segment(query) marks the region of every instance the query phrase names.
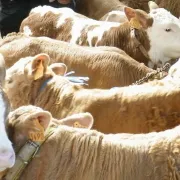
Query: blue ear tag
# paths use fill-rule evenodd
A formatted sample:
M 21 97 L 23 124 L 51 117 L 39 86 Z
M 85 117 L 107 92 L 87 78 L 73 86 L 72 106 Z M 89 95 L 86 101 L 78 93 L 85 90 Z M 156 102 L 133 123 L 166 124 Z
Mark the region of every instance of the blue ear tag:
M 88 86 L 87 82 L 89 79 L 89 77 L 85 77 L 73 76 L 68 76 L 75 73 L 74 71 L 71 71 L 67 73 L 63 76 L 66 77 L 70 82 L 81 85 L 85 85 Z M 40 88 L 39 92 L 40 92 L 46 87 L 48 82 L 52 80 L 52 79 L 54 77 L 50 78 L 44 81 L 41 87 Z
M 75 71 L 71 71 L 67 73 L 63 76 L 68 76 L 72 74 L 75 74 Z
M 68 76 L 75 73 L 76 72 L 73 71 L 69 72 L 63 76 L 67 77 L 68 80 L 73 83 L 83 85 L 89 85 L 86 83 L 89 79 L 89 77 L 85 77 L 73 76 Z

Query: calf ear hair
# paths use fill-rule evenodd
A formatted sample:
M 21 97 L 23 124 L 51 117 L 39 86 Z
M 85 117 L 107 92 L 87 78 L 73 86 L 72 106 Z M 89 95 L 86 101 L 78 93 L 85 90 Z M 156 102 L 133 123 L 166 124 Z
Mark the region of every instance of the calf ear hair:
M 50 60 L 50 59 L 49 55 L 45 54 L 39 54 L 35 56 L 32 62 L 32 73 L 34 80 L 36 80 L 42 78 L 44 74 L 45 73 Z
M 64 76 L 64 75 L 67 71 L 67 66 L 63 63 L 54 63 L 49 66 L 56 75 L 59 75 Z
M 128 7 L 124 7 L 124 11 L 126 16 L 129 21 L 133 18 L 137 17 L 136 16 L 136 10 L 132 8 Z
M 80 114 L 75 114 L 71 116 L 65 118 L 61 120 L 60 119 L 60 124 L 66 125 L 71 127 L 82 128 L 91 129 L 93 125 L 94 120 L 91 114 L 89 113 L 78 113 Z
M 42 111 L 44 110 L 30 114 L 26 119 L 25 122 L 28 121 L 32 121 L 36 122 L 32 124 L 36 126 L 37 129 L 38 127 L 40 131 L 42 127 L 45 131 L 49 125 L 52 118 L 51 114 L 47 111 Z
M 138 9 L 136 10 L 132 8 L 128 7 L 124 7 L 124 11 L 130 23 L 131 27 L 135 28 L 136 29 L 145 28 L 145 29 L 151 26 L 152 26 L 153 22 L 153 20 L 147 13 L 143 11 Z

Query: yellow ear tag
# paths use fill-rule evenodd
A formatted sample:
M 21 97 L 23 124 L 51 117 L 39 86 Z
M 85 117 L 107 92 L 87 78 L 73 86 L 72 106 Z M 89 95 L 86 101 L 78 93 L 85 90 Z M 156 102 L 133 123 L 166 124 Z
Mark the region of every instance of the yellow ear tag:
M 142 28 L 142 26 L 139 21 L 135 18 L 133 18 L 130 20 L 130 24 L 132 28 L 138 29 Z
M 44 68 L 41 60 L 40 62 L 37 66 L 34 73 L 34 80 L 36 80 L 42 77 L 43 77 Z
M 78 122 L 77 121 L 74 123 L 74 127 L 79 128 L 87 128 L 87 127 L 82 125 Z
M 29 132 L 29 138 L 33 141 L 44 141 L 45 139 L 45 137 L 44 128 L 42 127 L 37 119 L 36 119 L 34 120 L 33 120 L 35 127 L 37 127 L 39 131 L 40 132 Z

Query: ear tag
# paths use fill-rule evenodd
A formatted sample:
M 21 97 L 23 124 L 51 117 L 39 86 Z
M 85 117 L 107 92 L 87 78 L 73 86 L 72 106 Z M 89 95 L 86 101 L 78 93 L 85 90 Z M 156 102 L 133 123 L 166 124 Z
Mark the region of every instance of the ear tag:
M 40 132 L 29 132 L 29 139 L 31 139 L 33 141 L 44 141 L 45 139 L 45 135 L 44 128 L 42 127 L 37 119 L 33 120 L 35 127 L 37 127 L 39 131 Z
M 36 80 L 42 77 L 43 77 L 44 68 L 42 62 L 43 61 L 40 61 L 35 70 L 34 75 L 34 80 Z
M 135 18 L 132 18 L 130 21 L 130 26 L 133 28 L 137 29 L 141 29 L 142 27 L 142 26 L 139 21 Z
M 73 127 L 78 128 L 87 128 L 87 127 L 82 125 L 77 121 L 75 122 Z

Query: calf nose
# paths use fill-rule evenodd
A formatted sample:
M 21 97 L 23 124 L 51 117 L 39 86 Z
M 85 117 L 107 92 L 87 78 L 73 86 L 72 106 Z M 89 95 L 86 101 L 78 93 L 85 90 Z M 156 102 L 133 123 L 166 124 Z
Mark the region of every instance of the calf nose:
M 0 171 L 2 171 L 7 168 L 10 168 L 14 165 L 15 161 L 15 154 L 13 150 L 2 149 L 4 150 L 0 150 Z

